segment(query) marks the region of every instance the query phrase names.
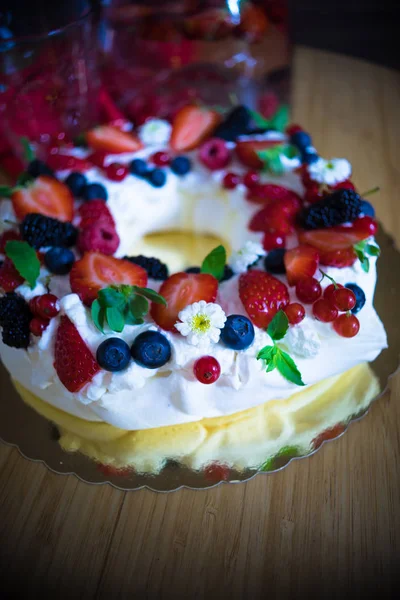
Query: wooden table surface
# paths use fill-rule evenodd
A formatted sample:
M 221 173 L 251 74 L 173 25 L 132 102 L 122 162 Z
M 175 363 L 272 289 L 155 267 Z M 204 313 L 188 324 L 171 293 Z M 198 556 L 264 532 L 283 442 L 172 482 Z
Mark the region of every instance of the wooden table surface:
M 392 391 L 375 404 L 362 422 L 354 423 L 342 438 L 325 446 L 311 458 L 296 462 L 279 473 L 257 477 L 246 484 L 224 484 L 207 491 L 184 490 L 168 494 L 143 491 L 123 493 L 107 485 L 88 485 L 71 476 L 52 475 L 45 467 L 22 458 L 17 451 L 0 443 L 0 598 L 11 598 L 23 591 L 32 598 L 44 590 L 73 598 L 144 598 L 149 599 L 230 597 L 234 599 L 276 598 L 300 598 L 305 591 L 318 593 L 319 597 L 339 597 L 351 590 L 358 598 L 364 589 L 379 589 L 379 598 L 394 598 L 400 576 L 400 374 L 392 380 Z M 294 119 L 313 133 L 314 143 L 324 157 L 347 156 L 353 164 L 356 183 L 364 190 L 381 185 L 381 193 L 374 198 L 379 218 L 400 244 L 400 119 L 400 73 L 341 56 L 298 47 L 295 58 Z

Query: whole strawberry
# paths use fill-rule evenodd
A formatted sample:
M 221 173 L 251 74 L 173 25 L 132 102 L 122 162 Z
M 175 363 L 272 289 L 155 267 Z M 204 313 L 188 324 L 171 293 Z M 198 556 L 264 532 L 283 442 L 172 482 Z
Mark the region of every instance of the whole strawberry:
M 255 269 L 242 274 L 239 279 L 239 296 L 253 324 L 261 328 L 266 328 L 272 319 L 278 311 L 289 303 L 289 294 L 286 285 L 272 275 L 260 270 Z

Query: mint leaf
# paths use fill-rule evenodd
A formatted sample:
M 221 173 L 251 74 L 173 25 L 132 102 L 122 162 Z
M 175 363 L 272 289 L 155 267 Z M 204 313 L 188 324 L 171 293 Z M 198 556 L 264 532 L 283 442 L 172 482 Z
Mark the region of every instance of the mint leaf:
M 275 358 L 276 367 L 282 376 L 291 382 L 299 386 L 304 386 L 301 375 L 295 363 L 288 353 L 284 352 L 283 350 L 279 349 L 279 351 Z
M 137 293 L 153 302 L 167 306 L 167 302 L 164 297 L 159 294 L 153 290 L 149 288 L 140 287 L 136 286 L 132 286 L 136 292 Z
M 249 112 L 253 120 L 257 127 L 267 129 L 272 127 L 271 122 L 271 121 L 267 119 L 259 113 L 255 111 L 251 110 L 249 110 Z
M 108 325 L 111 330 L 117 332 L 122 332 L 125 324 L 125 320 L 123 315 L 119 309 L 115 307 L 108 307 L 105 309 L 105 313 Z
M 101 306 L 99 300 L 96 299 L 92 304 L 91 309 L 91 313 L 92 319 L 97 329 L 99 329 L 103 334 L 104 332 L 104 326 L 105 312 L 103 308 Z
M 273 341 L 277 341 L 283 338 L 286 334 L 289 327 L 288 319 L 286 315 L 283 310 L 279 310 L 275 315 L 272 320 L 268 325 L 267 332 Z
M 37 279 L 40 273 L 40 262 L 35 251 L 27 242 L 10 240 L 6 243 L 5 250 L 6 257 L 9 257 L 18 272 L 29 284 L 32 289 L 35 287 Z
M 140 317 L 136 317 L 132 312 L 129 306 L 127 306 L 124 311 L 123 315 L 124 317 L 124 321 L 126 325 L 138 325 L 143 323 L 144 319 Z
M 371 244 L 368 244 L 365 249 L 366 252 L 371 256 L 380 256 L 380 250 L 379 246 Z
M 201 266 L 201 273 L 204 273 L 212 275 L 219 281 L 223 276 L 226 262 L 226 251 L 224 246 L 220 245 L 211 251 L 206 257 L 203 262 Z
M 137 295 L 130 301 L 129 308 L 131 313 L 136 319 L 141 318 L 147 314 L 149 306 L 147 299 L 142 296 Z
M 272 360 L 277 350 L 275 346 L 266 346 L 260 350 L 257 355 L 257 359 L 262 359 L 268 362 L 268 361 Z
M 282 152 L 287 158 L 292 159 L 297 157 L 300 156 L 300 152 L 298 150 L 294 145 L 288 144 L 283 147 Z
M 284 174 L 284 168 L 280 156 L 276 156 L 269 161 L 268 166 L 268 170 L 272 173 L 276 175 L 280 175 Z
M 271 127 L 277 131 L 284 132 L 288 124 L 289 120 L 289 109 L 288 105 L 281 105 L 276 112 L 273 117 L 271 121 Z
M 23 150 L 25 160 L 29 163 L 34 160 L 35 156 L 32 147 L 28 138 L 26 137 L 21 137 L 20 140 Z
M 103 289 L 98 292 L 98 298 L 99 302 L 103 308 L 114 307 L 119 308 L 123 308 L 126 301 L 124 295 L 118 290 L 112 287 L 108 287 Z

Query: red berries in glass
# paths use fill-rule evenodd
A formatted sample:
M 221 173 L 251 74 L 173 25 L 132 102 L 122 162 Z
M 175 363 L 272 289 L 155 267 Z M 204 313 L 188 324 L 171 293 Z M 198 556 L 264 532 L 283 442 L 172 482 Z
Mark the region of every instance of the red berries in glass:
M 225 174 L 225 175 L 222 182 L 225 189 L 229 189 L 230 190 L 235 189 L 240 182 L 240 176 L 235 173 L 229 172 Z
M 34 315 L 43 319 L 49 319 L 58 315 L 59 311 L 58 304 L 58 299 L 55 295 L 51 294 L 45 294 L 40 296 L 36 296 L 30 300 L 29 304 L 30 308 Z
M 337 317 L 334 322 L 333 325 L 334 330 L 342 337 L 351 338 L 357 335 L 359 331 L 360 327 L 359 321 L 355 315 L 346 313 Z
M 321 295 L 322 291 L 321 286 L 318 280 L 313 277 L 308 277 L 300 280 L 296 285 L 296 294 L 298 299 L 302 302 L 306 304 L 310 304 L 316 301 Z
M 254 188 L 258 185 L 260 181 L 260 177 L 258 173 L 255 171 L 249 171 L 244 175 L 243 180 L 243 184 L 250 190 Z
M 128 174 L 129 170 L 126 166 L 119 163 L 112 163 L 106 167 L 105 170 L 106 175 L 110 180 L 119 182 L 124 180 Z
M 276 232 L 265 232 L 262 242 L 263 248 L 268 251 L 279 248 L 284 248 L 286 243 L 286 239 L 284 235 Z
M 294 325 L 300 323 L 304 319 L 305 315 L 305 310 L 303 306 L 299 303 L 291 303 L 286 305 L 283 309 L 288 319 L 290 325 Z
M 152 155 L 150 159 L 153 164 L 159 167 L 164 167 L 169 165 L 171 161 L 171 157 L 170 156 L 167 152 L 163 151 L 159 151 Z
M 38 317 L 34 317 L 30 322 L 29 327 L 32 334 L 36 336 L 40 337 L 44 331 L 47 327 L 50 321 L 49 319 L 45 319 Z
M 345 288 L 339 288 L 335 290 L 332 294 L 332 298 L 331 303 L 340 311 L 348 311 L 355 307 L 356 299 L 355 295 L 352 290 L 348 289 L 344 287 Z
M 338 311 L 329 301 L 324 298 L 319 298 L 313 305 L 312 311 L 315 318 L 320 321 L 325 323 L 334 321 L 338 316 Z
M 211 384 L 217 381 L 220 376 L 221 372 L 221 368 L 219 363 L 214 357 L 210 356 L 204 356 L 195 361 L 193 369 L 195 376 L 200 383 L 207 384 Z

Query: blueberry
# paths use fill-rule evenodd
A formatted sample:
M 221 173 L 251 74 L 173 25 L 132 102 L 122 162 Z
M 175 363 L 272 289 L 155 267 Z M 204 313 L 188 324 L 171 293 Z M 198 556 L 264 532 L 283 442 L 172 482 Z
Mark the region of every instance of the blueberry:
M 145 177 L 148 172 L 149 169 L 147 164 L 144 160 L 140 159 L 133 159 L 130 165 L 130 173 L 138 177 Z
M 315 152 L 316 151 L 311 149 L 307 150 L 307 149 L 301 153 L 301 162 L 307 164 L 312 164 L 316 162 L 319 158 L 319 155 Z
M 187 174 L 191 169 L 191 161 L 185 156 L 176 156 L 171 162 L 170 167 L 173 172 L 177 175 L 182 176 Z
M 169 342 L 163 334 L 155 331 L 145 331 L 136 337 L 131 348 L 131 354 L 134 360 L 140 365 L 146 368 L 154 369 L 162 366 L 170 360 L 171 356 L 171 347 Z
M 33 177 L 38 177 L 42 175 L 50 176 L 54 176 L 54 171 L 44 162 L 38 159 L 33 159 L 29 164 L 27 168 L 27 172 Z
M 108 194 L 106 188 L 101 184 L 97 183 L 93 183 L 87 185 L 84 189 L 83 194 L 83 198 L 87 201 L 95 200 L 96 199 L 100 199 L 106 201 L 108 198 Z
M 224 327 L 221 332 L 221 341 L 229 348 L 236 350 L 243 350 L 249 347 L 253 343 L 255 335 L 253 325 L 247 317 L 240 315 L 230 315 L 227 319 Z
M 69 174 L 64 183 L 68 186 L 73 195 L 78 198 L 83 196 L 86 187 L 88 183 L 86 177 L 82 173 L 78 172 L 73 172 Z
M 355 295 L 356 299 L 356 303 L 351 312 L 354 314 L 360 311 L 363 307 L 365 303 L 366 299 L 364 291 L 357 284 L 353 283 L 348 283 L 344 285 L 346 286 L 344 287 L 351 289 Z
M 164 186 L 166 181 L 166 174 L 163 170 L 156 168 L 147 173 L 147 178 L 150 184 L 154 187 L 155 187 L 159 188 Z
M 44 257 L 44 261 L 45 265 L 50 272 L 57 275 L 65 275 L 69 273 L 75 261 L 75 257 L 73 252 L 69 248 L 55 247 L 47 251 Z
M 224 267 L 224 272 L 222 277 L 220 281 L 221 282 L 230 280 L 233 277 L 234 273 L 231 267 L 230 266 L 226 264 Z
M 298 131 L 291 136 L 290 141 L 291 143 L 301 150 L 305 151 L 306 149 L 312 145 L 312 141 L 311 136 L 307 133 L 303 131 Z
M 196 274 L 201 272 L 201 271 L 200 267 L 196 266 L 192 266 L 194 267 L 190 267 L 185 270 L 186 273 L 192 273 Z
M 264 264 L 266 271 L 275 274 L 285 274 L 284 256 L 286 251 L 285 249 L 274 249 L 269 251 L 267 255 L 264 260 Z
M 365 200 L 361 200 L 361 207 L 360 212 L 365 216 L 375 217 L 375 210 L 373 206 L 367 201 Z
M 108 371 L 115 372 L 125 369 L 128 365 L 131 358 L 129 345 L 124 340 L 115 337 L 113 338 L 108 338 L 99 345 L 96 355 L 96 359 L 100 367 Z

